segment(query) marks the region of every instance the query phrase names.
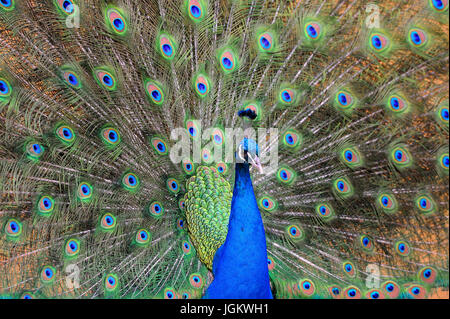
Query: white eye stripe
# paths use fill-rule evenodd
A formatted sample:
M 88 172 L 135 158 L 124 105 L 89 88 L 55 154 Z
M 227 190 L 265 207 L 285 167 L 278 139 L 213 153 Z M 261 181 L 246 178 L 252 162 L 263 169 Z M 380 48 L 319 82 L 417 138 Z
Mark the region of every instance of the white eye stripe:
M 244 162 L 245 162 L 244 153 L 243 149 L 242 148 L 242 144 L 240 144 L 238 150 L 238 155 L 240 159 Z

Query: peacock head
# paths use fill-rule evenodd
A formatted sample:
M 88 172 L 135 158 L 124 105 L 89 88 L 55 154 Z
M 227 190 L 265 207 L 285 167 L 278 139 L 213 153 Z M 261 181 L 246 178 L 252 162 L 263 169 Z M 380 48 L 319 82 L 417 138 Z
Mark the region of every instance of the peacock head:
M 237 154 L 236 152 L 237 161 L 243 163 L 248 163 L 252 167 L 256 167 L 261 174 L 263 173 L 263 169 L 259 157 L 259 149 L 258 145 L 255 140 L 245 137 L 241 142 L 238 147 Z

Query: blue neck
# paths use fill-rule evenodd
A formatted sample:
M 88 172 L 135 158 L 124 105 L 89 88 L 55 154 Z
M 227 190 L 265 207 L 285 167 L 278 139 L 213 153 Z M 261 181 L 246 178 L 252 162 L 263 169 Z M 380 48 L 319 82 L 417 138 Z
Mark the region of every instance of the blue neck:
M 227 236 L 225 242 L 216 252 L 213 263 L 214 280 L 208 289 L 205 296 L 207 298 L 255 299 L 264 298 L 272 298 L 268 270 L 266 241 L 264 228 L 254 193 L 249 171 L 249 163 L 237 163 L 235 171 L 235 181 Z

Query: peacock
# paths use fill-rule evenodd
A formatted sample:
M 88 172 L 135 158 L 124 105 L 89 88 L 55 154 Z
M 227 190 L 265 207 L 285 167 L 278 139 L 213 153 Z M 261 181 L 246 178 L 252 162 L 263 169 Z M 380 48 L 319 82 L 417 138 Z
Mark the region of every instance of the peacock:
M 438 298 L 448 294 L 449 228 L 449 76 L 449 2 L 445 0 L 374 1 L 334 0 L 0 0 L 0 296 L 4 298 L 197 299 L 281 299 L 292 298 L 353 299 Z

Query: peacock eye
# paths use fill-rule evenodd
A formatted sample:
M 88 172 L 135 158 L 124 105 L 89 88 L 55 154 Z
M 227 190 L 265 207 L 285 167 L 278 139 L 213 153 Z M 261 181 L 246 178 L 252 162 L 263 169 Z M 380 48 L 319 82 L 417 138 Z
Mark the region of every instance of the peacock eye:
M 77 89 L 81 88 L 81 83 L 78 76 L 75 72 L 66 70 L 68 71 L 66 71 L 63 72 L 63 77 L 66 83 L 70 86 L 75 89 Z
M 315 206 L 315 210 L 318 215 L 324 220 L 327 221 L 331 220 L 334 216 L 334 211 L 331 205 L 327 203 L 320 203 Z
M 347 299 L 358 299 L 361 297 L 361 293 L 359 289 L 358 288 L 354 286 L 349 286 L 351 287 L 346 288 L 344 292 L 344 297 Z
M 394 164 L 397 168 L 401 169 L 410 167 L 413 163 L 413 159 L 407 147 L 403 145 L 401 146 L 397 146 L 392 148 L 390 154 L 390 159 L 393 165 Z
M 266 50 L 268 50 L 270 49 L 272 44 L 271 43 L 270 39 L 268 35 L 262 36 L 261 35 L 260 41 L 261 47 Z
M 303 239 L 304 239 L 305 235 L 302 229 L 297 225 L 289 225 L 286 229 L 287 234 L 288 236 L 287 238 L 294 241 L 295 242 L 297 242 Z
M 70 239 L 66 242 L 65 249 L 65 254 L 66 256 L 71 258 L 77 256 L 80 250 L 80 243 L 78 240 L 74 239 Z
M 70 84 L 75 85 L 79 84 L 78 83 L 78 78 L 77 80 L 76 76 L 71 73 L 67 78 L 68 79 Z
M 258 202 L 260 207 L 266 211 L 268 212 L 272 212 L 276 210 L 278 204 L 277 203 L 274 199 L 268 196 L 262 196 L 264 197 L 260 198 Z
M 72 14 L 73 13 L 75 9 L 73 1 L 69 0 L 57 0 L 56 3 L 57 7 L 64 13 L 68 15 Z M 2 2 L 1 0 L 0 2 Z
M 56 136 L 66 145 L 72 145 L 75 140 L 75 134 L 72 128 L 66 125 L 60 125 L 55 128 Z
M 227 57 L 223 57 L 222 59 L 222 63 L 225 68 L 228 69 L 232 68 L 233 65 L 231 59 Z
M 69 13 L 73 12 L 73 5 L 70 0 L 65 0 L 63 3 L 63 7 L 66 12 Z
M 333 190 L 337 196 L 344 198 L 346 198 L 352 196 L 353 192 L 353 187 L 347 179 L 347 178 L 344 177 L 336 179 L 333 183 L 334 187 L 333 186 Z
M 133 192 L 137 191 L 140 185 L 140 181 L 137 175 L 133 173 L 129 172 L 131 173 L 126 173 L 122 178 L 122 186 L 127 190 L 131 192 Z
M 224 133 L 221 128 L 216 128 L 212 133 L 211 138 L 212 136 L 212 140 L 215 145 L 219 146 L 223 145 L 224 139 Z
M 198 127 L 196 121 L 192 120 L 187 120 L 185 126 L 191 138 L 196 139 L 198 138 Z
M 119 144 L 121 140 L 119 132 L 116 129 L 112 128 L 104 128 L 101 133 L 101 137 L 104 143 L 109 146 L 112 147 L 114 147 Z
M 176 294 L 174 289 L 169 287 L 164 289 L 164 299 L 175 299 L 177 298 L 177 294 Z
M 105 68 L 95 68 L 93 72 L 96 80 L 99 85 L 103 88 L 109 91 L 113 91 L 117 89 L 117 84 L 114 76 L 112 72 L 109 71 Z
M 167 155 L 168 153 L 168 148 L 166 142 L 161 138 L 157 136 L 151 139 L 151 144 L 153 148 L 157 153 L 159 155 Z
M 172 37 L 167 34 L 161 34 L 158 39 L 159 46 L 162 57 L 167 60 L 172 60 L 175 56 L 176 51 L 175 42 Z
M 294 90 L 290 88 L 286 88 L 281 90 L 279 96 L 280 102 L 285 105 L 291 105 L 294 101 L 295 98 L 295 94 Z
M 425 289 L 421 286 L 417 285 L 413 285 L 409 287 L 407 291 L 413 298 L 419 299 L 424 298 L 426 293 Z
M 449 168 L 449 164 L 450 162 L 449 157 L 448 155 L 444 155 L 442 159 L 442 164 L 445 168 Z
M 143 247 L 147 246 L 150 242 L 151 238 L 150 232 L 148 230 L 144 229 L 141 229 L 136 232 L 135 241 L 136 245 Z
M 34 295 L 31 293 L 25 293 L 23 294 L 22 294 L 21 298 L 24 299 L 34 299 Z
M 92 187 L 89 183 L 85 182 L 82 182 L 78 187 L 78 198 L 82 201 L 89 201 L 92 197 Z
M 257 45 L 258 51 L 264 54 L 265 54 L 274 52 L 276 48 L 276 33 L 272 30 L 268 30 L 264 27 L 261 27 L 257 32 L 255 37 L 255 41 Z
M 424 282 L 428 284 L 432 284 L 435 280 L 437 275 L 437 273 L 435 269 L 430 267 L 423 267 L 419 272 L 419 278 Z
M 116 290 L 117 290 L 119 283 L 119 279 L 117 275 L 115 274 L 107 274 L 105 277 L 104 282 L 104 286 L 107 292 L 111 293 L 112 292 Z
M 436 210 L 436 204 L 430 195 L 424 194 L 426 195 L 421 195 L 417 197 L 416 201 L 416 206 L 420 213 L 424 214 L 425 215 L 429 215 L 433 214 Z
M 409 110 L 409 103 L 400 93 L 396 93 L 389 96 L 386 103 L 386 109 L 394 114 L 399 115 L 407 113 Z
M 430 0 L 429 2 L 432 8 L 437 11 L 439 12 L 443 12 L 447 10 L 448 8 L 448 0 Z
M 194 88 L 197 94 L 200 98 L 204 98 L 209 92 L 210 87 L 209 80 L 207 76 L 202 74 L 198 74 L 195 79 L 195 84 Z
M 304 295 L 309 296 L 313 295 L 315 291 L 315 287 L 312 281 L 306 279 L 301 281 L 299 287 L 301 291 Z
M 286 185 L 290 185 L 294 183 L 296 176 L 295 172 L 290 168 L 286 166 L 282 166 L 277 172 L 277 175 L 276 175 L 279 182 Z
M 370 44 L 371 46 L 375 51 L 380 53 L 386 51 L 390 46 L 390 42 L 387 36 L 384 35 L 380 33 L 375 33 L 371 35 L 370 40 Z
M 151 80 L 147 79 L 144 83 L 146 93 L 152 103 L 156 105 L 160 106 L 163 104 L 164 100 L 164 93 L 162 87 L 162 85 L 156 81 Z
M 2 96 L 6 96 L 9 92 L 10 90 L 9 86 L 5 80 L 1 80 L 0 78 L 0 93 Z
M 103 231 L 112 231 L 116 226 L 116 217 L 110 213 L 107 213 L 103 215 L 100 220 L 100 226 Z
M 14 4 L 13 0 L 0 0 L 0 8 L 2 8 L 8 11 L 13 9 L 14 8 Z
M 443 120 L 448 121 L 449 121 L 449 112 L 448 108 L 442 108 L 442 109 L 440 113 L 442 117 Z
M 357 104 L 357 100 L 355 96 L 351 92 L 348 88 L 343 88 L 338 91 L 337 92 L 334 97 L 334 105 L 338 111 L 345 112 L 350 112 L 355 108 Z
M 401 256 L 405 257 L 409 255 L 411 251 L 408 243 L 402 240 L 395 242 L 395 251 Z
M 190 283 L 192 287 L 197 289 L 202 288 L 203 285 L 203 281 L 201 276 L 199 275 L 201 274 L 193 274 L 191 275 L 190 276 Z
M 44 151 L 45 150 L 43 146 L 38 143 L 30 142 L 29 143 L 25 145 L 25 147 L 27 154 L 28 158 L 32 159 L 33 160 L 37 160 L 43 155 Z
M 422 47 L 426 44 L 428 40 L 427 35 L 424 30 L 414 28 L 409 31 L 409 37 L 408 39 L 411 44 L 415 47 Z
M 164 209 L 161 203 L 157 201 L 153 201 L 149 206 L 149 212 L 151 216 L 158 219 L 159 218 L 164 214 Z
M 322 29 L 319 23 L 315 22 L 310 22 L 312 23 L 307 23 L 305 26 L 305 34 L 308 39 L 313 41 L 317 40 L 321 37 Z
M 372 238 L 366 235 L 362 235 L 361 237 L 360 235 L 360 243 L 362 247 L 362 249 L 366 251 L 366 252 L 370 252 L 374 250 L 374 244 Z
M 191 12 L 193 17 L 197 18 L 200 17 L 201 13 L 201 11 L 199 7 L 195 5 L 191 5 L 190 8 L 190 12 Z
M 37 213 L 42 216 L 50 216 L 52 213 L 54 209 L 54 201 L 53 197 L 49 196 L 41 196 L 38 201 L 37 204 Z
M 182 230 L 184 226 L 184 220 L 181 218 L 180 217 L 177 221 L 177 228 L 180 230 Z
M 225 74 L 228 74 L 236 70 L 237 66 L 237 60 L 236 58 L 237 56 L 231 48 L 224 48 L 219 56 L 220 65 L 222 70 Z
M 42 268 L 41 273 L 41 278 L 42 282 L 47 283 L 51 283 L 55 279 L 55 275 L 56 269 L 51 266 L 46 266 Z
M 353 147 L 348 147 L 341 150 L 340 155 L 341 161 L 346 165 L 352 168 L 362 166 L 363 162 L 362 157 L 357 147 L 351 146 Z
M 122 35 L 126 33 L 127 29 L 127 24 L 125 19 L 119 8 L 113 7 L 114 6 L 109 6 L 106 11 L 105 14 L 108 26 L 115 33 L 119 35 Z
M 176 194 L 180 191 L 179 184 L 177 180 L 172 178 L 169 178 L 166 182 L 167 189 L 171 192 L 171 193 Z
M 18 220 L 14 219 L 10 219 L 6 224 L 5 226 L 5 230 L 7 238 L 12 240 L 16 239 L 21 235 L 22 231 L 22 225 Z
M 356 273 L 354 265 L 351 262 L 347 261 L 348 262 L 344 262 L 343 265 L 344 273 L 347 275 L 351 277 L 353 277 L 357 274 Z

